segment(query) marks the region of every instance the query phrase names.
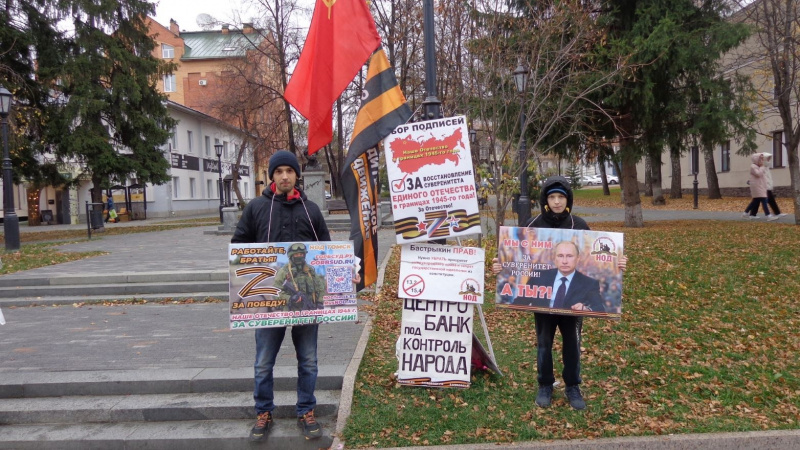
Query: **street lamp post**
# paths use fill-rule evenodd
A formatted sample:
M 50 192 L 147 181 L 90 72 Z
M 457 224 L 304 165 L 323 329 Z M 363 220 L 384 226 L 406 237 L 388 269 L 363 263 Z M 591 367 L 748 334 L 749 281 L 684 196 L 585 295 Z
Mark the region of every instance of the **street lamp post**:
M 218 172 L 219 176 L 218 185 L 218 194 L 220 203 L 219 208 L 220 223 L 223 223 L 223 209 L 224 205 L 223 200 L 223 189 L 222 170 L 221 159 L 223 151 L 223 144 L 214 144 L 216 155 L 218 159 Z
M 525 131 L 525 124 L 526 120 L 525 111 L 525 94 L 526 86 L 528 79 L 529 71 L 521 62 L 513 72 L 515 85 L 520 96 L 520 133 L 519 162 L 521 173 L 519 178 L 520 182 L 520 195 L 517 208 L 518 216 L 518 226 L 522 227 L 526 226 L 530 218 L 530 203 L 527 170 L 527 155 Z
M 8 146 L 8 127 L 7 118 L 11 109 L 13 97 L 10 91 L 0 84 L 0 117 L 2 121 L 3 155 L 3 164 L 4 216 L 3 218 L 5 247 L 7 251 L 15 251 L 20 249 L 19 220 L 15 212 L 13 187 L 13 177 L 11 161 Z

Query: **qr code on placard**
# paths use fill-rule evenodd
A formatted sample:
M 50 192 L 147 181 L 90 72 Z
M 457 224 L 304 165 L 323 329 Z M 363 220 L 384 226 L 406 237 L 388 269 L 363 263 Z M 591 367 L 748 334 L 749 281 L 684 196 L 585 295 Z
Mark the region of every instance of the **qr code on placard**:
M 345 293 L 353 291 L 352 280 L 352 266 L 335 266 L 333 267 L 327 267 L 326 271 L 327 293 Z

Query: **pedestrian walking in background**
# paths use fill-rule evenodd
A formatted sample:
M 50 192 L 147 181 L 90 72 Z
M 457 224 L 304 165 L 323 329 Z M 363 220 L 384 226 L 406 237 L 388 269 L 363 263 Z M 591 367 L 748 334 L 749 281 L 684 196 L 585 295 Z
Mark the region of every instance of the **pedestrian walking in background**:
M 110 220 L 113 224 L 116 220 L 117 214 L 115 210 L 115 204 L 112 195 L 109 193 L 107 196 L 107 211 L 105 219 L 105 223 L 108 223 Z
M 773 191 L 774 186 L 770 168 L 772 157 L 771 153 L 762 153 L 763 157 L 765 173 L 764 175 L 766 180 L 767 188 L 767 197 L 768 203 L 772 211 L 772 213 L 768 220 L 776 220 L 787 214 L 785 213 L 781 213 L 780 209 L 776 201 Z
M 761 205 L 767 218 L 770 218 L 767 199 L 767 181 L 765 175 L 764 158 L 761 152 L 751 155 L 750 179 L 748 183 L 750 188 L 751 196 L 751 202 L 744 211 L 743 216 L 755 219 L 757 215 L 759 204 Z

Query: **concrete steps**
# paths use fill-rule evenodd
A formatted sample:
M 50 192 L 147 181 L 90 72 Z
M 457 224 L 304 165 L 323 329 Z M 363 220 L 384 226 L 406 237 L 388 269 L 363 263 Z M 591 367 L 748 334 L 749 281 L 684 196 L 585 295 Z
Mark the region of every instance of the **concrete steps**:
M 108 300 L 152 300 L 169 298 L 175 300 L 194 299 L 200 301 L 210 297 L 227 299 L 229 294 L 228 273 L 225 269 L 217 271 L 130 273 L 103 275 L 94 274 L 65 276 L 45 278 L 29 276 L 8 276 L 0 278 L 0 307 L 39 305 L 60 305 L 77 303 L 102 302 Z
M 0 379 L 0 449 L 95 449 L 119 448 L 128 449 L 210 449 L 243 448 L 249 446 L 248 433 L 254 422 L 252 391 L 252 368 L 242 369 L 196 369 L 93 371 L 79 372 L 5 372 Z M 268 438 L 263 444 L 270 448 L 319 448 L 331 445 L 345 368 L 338 366 L 320 366 L 316 395 L 318 404 L 315 411 L 323 428 L 324 437 L 307 442 L 297 429 L 294 407 L 295 400 L 296 368 L 277 367 L 274 374 L 276 394 L 275 424 Z
M 16 425 L 3 426 L 3 432 L 0 438 L 0 449 L 24 449 L 93 450 L 122 449 L 207 450 L 231 450 L 254 447 L 282 449 L 314 450 L 330 447 L 333 440 L 327 431 L 334 427 L 329 419 L 320 417 L 319 422 L 326 434 L 318 440 L 305 440 L 296 426 L 295 419 L 276 419 L 268 439 L 262 442 L 250 443 L 247 437 L 254 420 L 211 420 L 171 422 L 134 422 L 107 424 L 62 424 Z

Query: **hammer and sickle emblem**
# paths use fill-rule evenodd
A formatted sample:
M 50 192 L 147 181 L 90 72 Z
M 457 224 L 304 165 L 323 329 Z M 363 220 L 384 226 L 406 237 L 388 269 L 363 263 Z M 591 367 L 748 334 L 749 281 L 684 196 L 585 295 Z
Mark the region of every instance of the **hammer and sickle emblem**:
M 332 18 L 331 17 L 331 10 L 332 6 L 336 3 L 336 0 L 322 0 L 325 5 L 327 6 L 328 10 L 328 19 Z

